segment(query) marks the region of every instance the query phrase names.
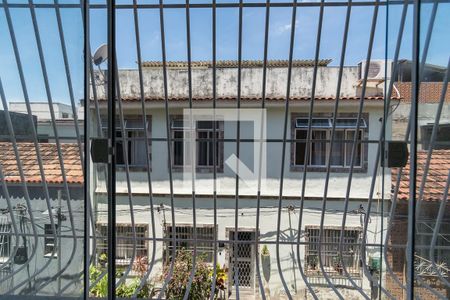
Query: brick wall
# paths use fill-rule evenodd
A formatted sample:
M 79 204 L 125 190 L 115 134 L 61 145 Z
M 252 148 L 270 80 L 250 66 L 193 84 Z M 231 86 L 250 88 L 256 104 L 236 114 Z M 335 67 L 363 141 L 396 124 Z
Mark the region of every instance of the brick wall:
M 387 253 L 387 260 L 393 272 L 403 284 L 406 284 L 405 272 L 406 268 L 405 252 L 407 240 L 408 212 L 407 201 L 400 201 L 397 205 L 391 229 L 391 234 L 389 240 L 389 245 Z M 406 293 L 394 279 L 393 275 L 388 272 L 386 274 L 386 289 L 397 299 L 406 299 Z M 450 288 L 446 287 L 437 277 L 426 277 L 421 278 L 436 291 L 450 299 Z M 423 203 L 421 207 L 421 217 L 431 218 L 432 219 L 437 217 L 439 206 L 438 202 L 427 203 Z M 433 300 L 438 298 L 426 288 L 421 286 L 417 283 L 414 293 L 422 299 Z M 446 209 L 446 214 L 450 213 L 450 203 Z
M 441 95 L 443 82 L 421 82 L 419 90 L 419 99 L 420 103 L 438 103 Z M 409 103 L 411 102 L 411 96 L 412 82 L 396 82 L 395 84 L 400 93 L 401 101 Z M 446 96 L 445 98 L 445 102 L 450 102 L 450 89 L 449 91 L 450 83 L 447 88 Z M 397 96 L 394 91 L 392 96 Z

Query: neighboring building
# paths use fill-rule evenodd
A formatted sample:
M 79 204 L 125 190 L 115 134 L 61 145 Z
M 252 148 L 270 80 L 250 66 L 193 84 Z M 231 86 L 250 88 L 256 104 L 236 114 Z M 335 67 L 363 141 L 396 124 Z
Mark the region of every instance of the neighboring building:
M 29 142 L 33 141 L 33 126 L 36 131 L 37 118 L 33 115 L 33 120 L 31 123 L 29 116 L 26 114 L 11 112 L 9 112 L 9 116 L 11 120 L 13 130 L 17 140 L 22 142 L 29 141 Z M 7 116 L 4 110 L 0 110 L 0 141 L 10 141 L 11 137 L 8 126 L 7 121 Z
M 71 105 L 55 102 L 53 106 L 55 120 L 53 122 L 51 115 L 48 102 L 30 102 L 31 113 L 37 118 L 37 131 L 40 142 L 55 142 L 54 124 L 56 127 L 58 132 L 58 136 L 61 142 L 74 143 L 77 141 L 77 133 L 75 128 L 75 124 L 73 110 Z M 79 132 L 81 141 L 84 139 L 84 110 L 81 103 L 75 108 L 77 115 Z M 27 107 L 25 102 L 9 102 L 9 111 L 24 114 L 28 114 Z
M 427 159 L 428 151 L 419 151 L 417 155 L 417 175 L 416 220 L 415 253 L 416 281 L 415 294 L 422 299 L 442 299 L 428 289 L 426 285 L 431 286 L 433 291 L 440 293 L 445 298 L 450 298 L 450 289 L 441 278 L 448 280 L 450 273 L 450 215 L 450 197 L 444 198 L 450 167 L 450 150 L 433 150 L 428 171 L 424 176 Z M 397 198 L 393 198 L 391 205 L 395 205 L 394 215 L 390 219 L 389 247 L 387 247 L 387 261 L 393 273 L 386 272 L 386 288 L 397 299 L 406 299 L 406 290 L 399 284 L 406 285 L 406 268 L 407 264 L 406 253 L 407 242 L 411 240 L 407 233 L 408 221 L 408 209 L 410 178 L 410 169 L 408 164 L 403 170 L 399 188 L 397 184 L 398 169 L 392 169 L 392 189 L 393 195 L 398 188 Z M 420 189 L 422 182 L 426 182 L 421 194 Z M 433 233 L 437 239 L 433 242 Z M 441 216 L 439 221 L 440 211 Z
M 443 91 L 443 81 L 446 70 L 445 67 L 426 64 L 424 69 L 419 88 L 418 123 L 419 131 L 418 129 L 419 149 L 428 149 L 428 146 L 433 126 L 437 116 L 439 102 Z M 404 60 L 399 62 L 399 72 L 395 84 L 393 94 L 402 98 L 402 101 L 393 110 L 392 119 L 393 125 L 392 138 L 395 140 L 405 140 L 405 135 L 410 117 L 412 93 L 412 84 L 411 80 L 412 66 L 411 61 Z M 447 87 L 438 125 L 437 137 L 434 149 L 450 149 L 450 89 Z
M 55 295 L 62 291 L 67 295 L 79 296 L 79 292 L 83 287 L 81 273 L 83 269 L 83 257 L 84 207 L 83 176 L 77 144 L 63 144 L 60 150 L 64 158 L 64 165 L 68 191 L 70 195 L 67 194 L 58 159 L 56 145 L 51 143 L 39 143 L 40 157 L 44 171 L 45 179 L 41 176 L 34 144 L 22 142 L 17 144 L 17 150 L 21 158 L 17 161 L 12 143 L 0 142 L 0 167 L 2 172 L 0 176 L 0 259 L 2 266 L 0 274 L 2 281 L 0 289 L 6 294 L 12 287 L 22 283 L 14 293 L 21 291 L 26 294 Z M 25 178 L 21 178 L 18 166 L 20 160 Z M 49 211 L 53 214 L 55 228 L 51 223 Z M 14 232 L 13 214 L 18 232 Z M 8 206 L 7 199 L 9 195 L 12 207 Z M 28 196 L 31 206 L 27 203 Z M 54 235 L 59 235 L 56 241 Z M 30 278 L 30 274 L 37 275 Z M 30 264 L 25 265 L 28 260 Z
M 182 167 L 187 155 L 182 141 L 176 140 L 185 134 L 182 119 L 183 109 L 189 107 L 186 62 L 172 62 L 168 64 L 169 135 L 172 139 L 171 152 L 173 160 L 169 161 L 166 141 L 157 139 L 167 137 L 161 62 L 146 62 L 143 69 L 147 123 L 143 123 L 137 70 L 118 70 L 126 140 L 118 125 L 117 192 L 119 235 L 130 236 L 129 200 L 134 206 L 134 214 L 138 237 L 152 237 L 149 206 L 149 185 L 147 179 L 147 162 L 143 138 L 145 130 L 154 140 L 149 141 L 151 152 L 152 199 L 157 222 L 154 227 L 157 238 L 170 238 L 173 224 L 179 237 L 191 238 L 193 234 L 192 189 L 182 185 L 183 174 Z M 337 122 L 336 143 L 334 147 L 324 223 L 324 243 L 332 243 L 322 251 L 325 268 L 335 284 L 344 287 L 352 287 L 351 283 L 336 267 L 336 242 L 340 235 L 348 178 L 352 140 L 359 121 L 358 143 L 344 234 L 346 243 L 361 243 L 365 209 L 374 171 L 377 147 L 382 123 L 384 105 L 383 84 L 368 86 L 361 120 L 356 120 L 360 102 L 361 82 L 358 67 L 344 67 Z M 260 243 L 269 242 L 268 249 L 272 253 L 269 286 L 272 296 L 284 293 L 276 265 L 277 254 L 288 287 L 297 295 L 305 295 L 306 288 L 300 276 L 295 247 L 281 244 L 279 254 L 275 245 L 280 186 L 281 164 L 285 165 L 280 225 L 281 241 L 297 241 L 298 217 L 304 163 L 305 143 L 313 70 L 311 61 L 294 61 L 289 104 L 287 139 L 298 141 L 286 143 L 285 161 L 281 161 L 282 143 L 267 143 L 267 179 L 261 190 L 261 222 L 259 228 Z M 213 122 L 197 121 L 196 132 L 199 142 L 196 156 L 196 218 L 198 235 L 207 240 L 200 247 L 210 261 L 213 256 L 213 239 L 233 240 L 235 236 L 235 174 L 226 161 L 236 151 L 236 143 L 225 141 L 236 139 L 236 122 L 221 121 Z M 330 139 L 339 67 L 327 67 L 328 59 L 319 63 L 312 128 L 312 139 L 300 238 L 304 241 L 317 241 L 322 210 L 326 173 L 327 153 Z M 281 139 L 283 131 L 287 74 L 287 61 L 273 61 L 268 63 L 266 104 L 267 112 L 267 139 Z M 231 267 L 236 260 L 239 266 L 240 293 L 258 294 L 254 259 L 261 249 L 255 249 L 254 243 L 244 244 L 242 251 L 234 252 L 227 243 L 220 243 L 218 254 L 219 263 Z M 239 182 L 238 240 L 254 241 L 256 229 L 257 185 L 256 181 Z M 216 72 L 217 108 L 237 108 L 237 62 L 218 62 Z M 244 61 L 242 65 L 241 108 L 261 108 L 262 62 Z M 194 108 L 212 108 L 212 68 L 209 62 L 194 62 L 192 70 Z M 98 208 L 97 224 L 99 233 L 104 232 L 106 221 L 106 185 L 103 165 L 98 165 L 92 177 L 92 195 Z M 371 284 L 361 268 L 359 248 L 344 245 L 344 259 L 353 279 L 365 292 L 370 294 Z M 302 266 L 309 281 L 318 286 L 327 282 L 317 270 L 318 249 L 302 245 L 300 249 Z M 99 86 L 97 93 L 102 120 L 96 120 L 95 104 L 91 102 L 92 130 L 95 135 L 106 121 L 106 106 L 104 86 Z M 380 243 L 381 224 L 387 220 L 377 216 L 381 207 L 373 208 L 366 239 L 368 243 Z M 390 171 L 376 177 L 374 201 L 380 202 L 390 197 Z M 170 259 L 170 251 L 174 245 L 166 242 L 156 244 L 157 262 L 153 275 L 161 271 L 163 261 Z M 253 171 L 253 143 L 241 142 L 240 160 Z M 119 240 L 118 263 L 129 264 L 132 253 L 131 241 Z M 213 226 L 213 159 L 215 155 L 217 166 L 217 226 Z M 241 122 L 241 139 L 252 139 L 254 129 L 251 123 Z M 138 255 L 151 254 L 153 244 L 140 239 Z M 176 220 L 171 219 L 171 193 L 169 181 L 169 166 L 173 174 L 173 200 Z M 378 247 L 367 247 L 366 260 L 379 256 Z M 218 141 L 217 154 L 212 153 L 214 125 Z M 130 191 L 127 187 L 125 160 L 130 164 Z M 229 291 L 233 294 L 233 268 L 229 268 Z M 128 158 L 120 150 L 123 143 L 127 144 Z M 390 139 L 391 125 L 390 118 L 387 123 L 387 138 Z M 343 289 L 349 296 L 357 291 L 350 289 Z M 383 196 L 381 179 L 384 174 L 385 184 Z M 178 246 L 192 248 L 192 244 L 186 243 Z M 392 101 L 396 105 L 399 98 L 395 96 Z M 105 250 L 100 246 L 96 251 L 100 253 Z

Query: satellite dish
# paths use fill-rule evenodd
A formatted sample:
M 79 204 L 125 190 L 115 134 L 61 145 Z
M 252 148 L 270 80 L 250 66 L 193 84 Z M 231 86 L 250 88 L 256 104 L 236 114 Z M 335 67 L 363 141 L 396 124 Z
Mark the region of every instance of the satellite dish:
M 93 57 L 93 61 L 96 66 L 98 66 L 102 63 L 107 60 L 108 56 L 108 49 L 106 44 L 103 44 L 97 48 L 95 52 Z

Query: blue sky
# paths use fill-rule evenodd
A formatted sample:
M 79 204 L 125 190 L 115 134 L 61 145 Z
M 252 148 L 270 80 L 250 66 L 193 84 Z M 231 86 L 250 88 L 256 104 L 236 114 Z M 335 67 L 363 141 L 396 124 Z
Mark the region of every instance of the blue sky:
M 56 20 L 56 15 L 54 9 L 36 9 L 53 101 L 69 103 L 69 96 Z M 16 8 L 11 10 L 14 27 L 26 78 L 27 86 L 31 101 L 47 101 L 29 9 Z M 76 101 L 83 97 L 83 41 L 81 11 L 78 9 L 61 9 L 63 27 Z M 8 101 L 24 101 L 4 12 L 0 8 L 0 75 Z M 353 7 L 351 17 L 345 65 L 354 65 L 366 58 L 373 7 Z M 321 43 L 320 58 L 333 60 L 331 65 L 338 65 L 341 50 L 346 7 L 327 7 L 324 12 L 324 20 Z M 296 29 L 294 52 L 294 59 L 314 59 L 319 8 L 315 7 L 302 7 L 297 10 Z M 263 59 L 263 51 L 265 16 L 265 8 L 244 8 L 243 13 L 243 59 Z M 217 59 L 237 60 L 238 36 L 238 9 L 230 8 L 217 9 Z M 268 55 L 270 59 L 287 59 L 288 55 L 291 24 L 291 8 L 271 8 Z M 212 14 L 210 9 L 191 9 L 192 60 L 210 60 L 212 56 Z M 401 6 L 390 6 L 386 32 L 386 7 L 380 7 L 372 59 L 384 59 L 386 46 L 388 50 L 388 58 L 393 56 L 399 24 Z M 167 60 L 187 60 L 186 44 L 185 9 L 166 9 L 165 14 Z M 136 48 L 132 10 L 119 9 L 117 13 L 117 50 L 119 68 L 136 68 Z M 450 4 L 440 4 L 434 29 L 427 62 L 436 64 L 445 65 L 448 59 L 450 46 Z M 143 60 L 161 60 L 161 42 L 158 10 L 148 9 L 139 11 L 139 22 Z M 91 14 L 91 44 L 93 51 L 100 45 L 106 42 L 106 15 L 104 9 L 92 9 Z M 409 7 L 406 29 L 402 43 L 401 58 L 411 58 L 412 33 L 412 7 Z M 422 11 L 422 31 L 425 30 L 429 17 L 431 5 L 424 5 Z M 117 3 L 130 3 L 132 0 L 118 0 Z M 198 0 L 191 3 L 205 3 L 209 0 Z M 141 3 L 155 3 L 155 0 L 148 0 Z M 73 0 L 59 1 L 69 3 L 77 3 Z M 44 3 L 53 2 L 48 0 L 34 1 Z M 172 3 L 183 3 L 183 1 L 165 1 Z M 12 2 L 27 2 L 23 0 L 9 1 Z M 98 0 L 90 2 L 99 3 L 105 2 Z M 231 0 L 217 2 L 239 2 Z M 262 2 L 254 0 L 249 2 Z

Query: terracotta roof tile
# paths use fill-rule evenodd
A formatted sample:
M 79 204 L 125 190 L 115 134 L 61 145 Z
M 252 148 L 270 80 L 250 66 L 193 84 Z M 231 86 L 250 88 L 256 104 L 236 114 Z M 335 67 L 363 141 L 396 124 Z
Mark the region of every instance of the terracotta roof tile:
M 242 68 L 263 68 L 263 60 L 244 60 L 240 62 Z M 238 68 L 238 60 L 220 60 L 216 62 L 216 68 Z M 270 60 L 266 62 L 268 68 L 288 68 L 289 60 Z M 313 60 L 292 60 L 292 67 L 314 67 L 315 61 Z M 167 68 L 188 68 L 188 62 L 184 61 L 167 61 L 166 64 Z M 192 68 L 212 68 L 212 61 L 194 61 L 190 63 Z M 162 61 L 146 61 L 141 63 L 143 67 L 154 68 L 162 68 Z M 318 61 L 318 66 L 326 66 L 333 60 L 329 59 L 322 59 Z
M 429 170 L 427 174 L 424 188 L 423 199 L 425 201 L 441 201 L 446 184 L 448 173 L 450 169 L 450 150 L 433 150 L 430 162 Z M 409 163 L 403 169 L 400 185 L 397 197 L 398 200 L 409 200 L 410 174 L 410 168 Z M 417 174 L 416 178 L 417 182 L 417 198 L 419 195 L 419 191 L 421 183 L 423 179 L 424 170 L 427 158 L 428 151 L 418 151 L 417 156 Z M 397 168 L 392 169 L 392 187 L 395 188 L 397 178 L 399 169 Z
M 39 147 L 44 170 L 45 179 L 47 183 L 59 184 L 63 183 L 63 179 L 59 162 L 56 144 L 52 143 L 40 143 Z M 64 161 L 64 167 L 66 175 L 67 183 L 72 184 L 83 184 L 83 173 L 77 144 L 68 144 L 61 144 L 61 150 Z M 31 183 L 41 183 L 42 179 L 36 154 L 35 148 L 33 143 L 18 143 L 17 146 L 26 182 Z M 12 143 L 6 142 L 0 142 L 0 164 L 3 170 L 6 182 L 15 183 L 22 183 Z
M 335 101 L 337 97 L 331 96 L 321 96 L 315 98 L 315 101 Z M 122 100 L 126 102 L 140 102 L 142 98 L 138 97 L 123 97 Z M 376 101 L 384 101 L 384 96 L 369 96 L 364 98 L 365 100 Z M 281 102 L 285 101 L 286 97 L 266 97 L 267 101 L 277 102 Z M 361 97 L 353 96 L 344 96 L 339 98 L 340 100 L 359 101 Z M 165 101 L 165 99 L 160 97 L 146 97 L 145 100 L 147 102 L 152 102 Z M 263 99 L 260 97 L 252 97 L 246 96 L 241 98 L 242 101 L 260 101 Z M 290 101 L 309 101 L 311 97 L 290 97 Z M 188 97 L 170 97 L 168 101 L 188 101 Z M 194 97 L 193 101 L 211 101 L 214 100 L 210 97 Z M 218 97 L 217 100 L 220 101 L 235 101 L 237 97 Z M 106 98 L 99 98 L 98 101 L 106 101 Z M 392 97 L 393 100 L 400 100 L 400 98 L 396 97 Z M 93 99 L 90 100 L 93 101 Z

